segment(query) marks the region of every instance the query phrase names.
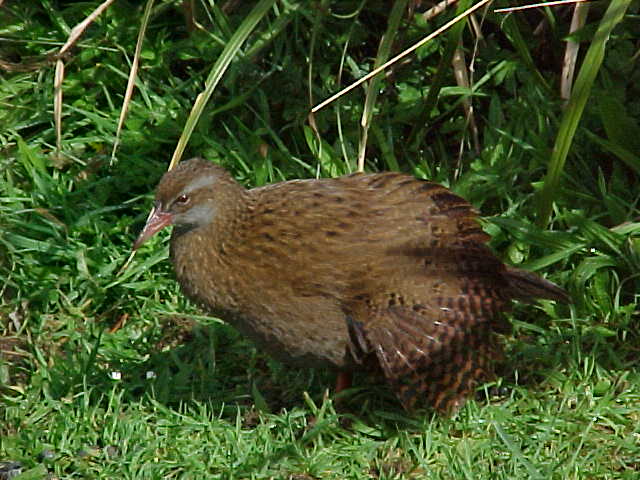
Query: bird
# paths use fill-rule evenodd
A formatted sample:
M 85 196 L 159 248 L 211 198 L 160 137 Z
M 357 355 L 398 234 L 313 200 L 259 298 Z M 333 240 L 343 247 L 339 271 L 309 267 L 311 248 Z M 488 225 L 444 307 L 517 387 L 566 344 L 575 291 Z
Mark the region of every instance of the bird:
M 300 368 L 330 368 L 337 371 L 339 388 L 347 387 L 350 373 L 362 370 L 379 372 L 408 412 L 420 405 L 444 413 L 456 412 L 480 383 L 493 376 L 493 365 L 503 357 L 499 334 L 510 330 L 505 315 L 514 299 L 532 303 L 537 298 L 569 303 L 569 296 L 561 287 L 530 272 L 505 265 L 485 243 L 490 239 L 478 221 L 478 214 L 468 202 L 441 185 L 398 172 L 355 173 L 335 178 L 290 180 L 250 189 L 237 182 L 223 167 L 198 157 L 181 162 L 163 176 L 157 186 L 154 205 L 145 225 L 132 247 L 136 250 L 164 227 L 173 226 L 170 242 L 170 258 L 183 293 L 208 313 L 224 320 L 281 363 Z

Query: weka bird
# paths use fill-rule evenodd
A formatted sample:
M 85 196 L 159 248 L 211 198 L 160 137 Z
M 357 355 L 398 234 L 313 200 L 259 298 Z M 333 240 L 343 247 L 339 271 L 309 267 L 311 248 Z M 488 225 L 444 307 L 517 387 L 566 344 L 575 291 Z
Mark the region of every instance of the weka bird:
M 280 361 L 303 367 L 332 367 L 348 373 L 364 363 L 378 365 L 405 408 L 412 408 L 418 399 L 444 412 L 456 409 L 481 379 L 485 378 L 501 349 L 493 333 L 506 330 L 507 323 L 499 313 L 508 309 L 511 299 L 547 298 L 566 302 L 566 293 L 559 287 L 530 273 L 505 266 L 484 244 L 488 238 L 477 222 L 477 215 L 467 202 L 440 185 L 397 173 L 356 174 L 330 179 L 288 181 L 248 190 L 241 186 L 221 167 L 198 158 L 185 161 L 164 176 L 158 186 L 154 208 L 134 248 L 168 225 L 174 225 L 170 250 L 178 281 L 187 297 L 227 321 Z

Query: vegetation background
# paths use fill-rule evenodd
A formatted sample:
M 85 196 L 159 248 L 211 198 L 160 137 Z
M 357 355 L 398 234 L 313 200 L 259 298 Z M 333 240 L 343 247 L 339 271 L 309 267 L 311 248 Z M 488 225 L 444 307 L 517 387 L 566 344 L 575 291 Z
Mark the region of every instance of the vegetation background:
M 96 1 L 3 1 L 0 7 L 0 478 L 266 478 L 284 479 L 503 478 L 638 478 L 640 468 L 639 353 L 640 224 L 638 220 L 640 130 L 639 5 L 624 0 L 495 13 L 508 2 L 490 4 L 312 116 L 310 108 L 410 46 L 471 6 L 471 0 L 452 2 L 436 13 L 432 2 L 399 0 L 214 2 L 206 0 L 139 2 L 117 0 L 93 19 L 68 51 L 58 55 L 75 27 L 101 4 Z M 267 358 L 219 320 L 205 317 L 181 297 L 167 260 L 166 233 L 142 248 L 124 272 L 119 272 L 148 213 L 154 186 L 166 168 L 186 123 L 193 130 L 184 156 L 201 155 L 230 169 L 248 187 L 291 178 L 340 175 L 355 170 L 360 155 L 367 170 L 401 170 L 448 185 L 480 209 L 495 251 L 508 262 L 539 272 L 570 290 L 574 305 L 515 305 L 500 379 L 484 387 L 451 419 L 427 411 L 408 416 L 384 388 L 361 376 L 336 409 L 331 393 L 332 373 L 291 370 Z M 123 128 L 117 130 L 140 31 L 139 70 Z M 205 87 L 213 94 L 203 110 L 188 116 Z M 563 98 L 559 88 L 567 79 L 576 86 Z

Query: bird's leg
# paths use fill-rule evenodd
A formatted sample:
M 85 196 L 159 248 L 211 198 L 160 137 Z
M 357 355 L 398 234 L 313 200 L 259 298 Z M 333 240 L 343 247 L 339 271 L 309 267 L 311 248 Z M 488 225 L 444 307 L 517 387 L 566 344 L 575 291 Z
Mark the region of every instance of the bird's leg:
M 337 375 L 336 380 L 335 392 L 336 394 L 350 387 L 352 382 L 352 376 L 351 372 L 340 371 Z

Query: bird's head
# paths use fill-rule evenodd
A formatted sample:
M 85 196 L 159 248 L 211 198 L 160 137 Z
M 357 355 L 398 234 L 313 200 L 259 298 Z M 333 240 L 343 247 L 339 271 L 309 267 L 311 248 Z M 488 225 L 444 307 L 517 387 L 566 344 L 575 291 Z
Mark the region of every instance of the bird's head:
M 212 223 L 225 199 L 230 198 L 235 190 L 242 191 L 242 187 L 221 167 L 199 158 L 194 158 L 180 163 L 177 167 L 165 174 L 158 185 L 153 208 L 145 226 L 133 245 L 134 251 L 159 231 L 170 225 L 177 227 L 183 233 Z

